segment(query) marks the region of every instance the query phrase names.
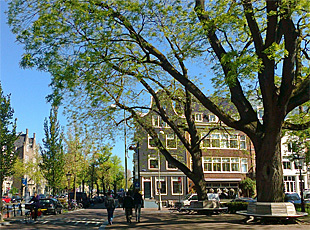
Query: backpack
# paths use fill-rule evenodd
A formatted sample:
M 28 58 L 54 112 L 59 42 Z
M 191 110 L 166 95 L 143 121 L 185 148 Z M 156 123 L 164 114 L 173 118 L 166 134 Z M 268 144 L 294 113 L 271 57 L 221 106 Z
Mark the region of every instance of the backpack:
M 105 202 L 106 209 L 107 208 L 115 208 L 115 202 L 113 198 L 112 197 L 108 197 Z

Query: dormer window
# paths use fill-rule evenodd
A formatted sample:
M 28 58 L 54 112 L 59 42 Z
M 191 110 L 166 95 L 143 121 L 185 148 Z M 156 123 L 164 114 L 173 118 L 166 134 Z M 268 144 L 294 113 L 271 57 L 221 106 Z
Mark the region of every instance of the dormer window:
M 201 113 L 196 113 L 194 116 L 194 120 L 197 122 L 202 122 L 203 120 L 203 114 Z
M 160 117 L 155 115 L 153 116 L 152 117 L 152 123 L 153 127 L 160 127 Z
M 209 122 L 217 122 L 218 120 L 217 116 L 213 114 L 209 114 Z

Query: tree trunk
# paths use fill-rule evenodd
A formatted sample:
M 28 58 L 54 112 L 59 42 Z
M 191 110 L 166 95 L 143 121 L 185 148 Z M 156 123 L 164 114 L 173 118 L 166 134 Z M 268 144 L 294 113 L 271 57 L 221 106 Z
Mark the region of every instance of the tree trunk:
M 2 199 L 3 193 L 2 195 L 3 183 L 3 178 L 1 173 L 0 178 L 0 199 L 1 197 L 0 202 L 0 220 L 2 223 L 3 219 L 3 203 Z
M 256 173 L 257 193 L 258 195 L 257 200 L 267 202 L 282 202 L 283 200 L 284 185 L 283 180 L 283 174 L 281 154 L 281 129 L 271 128 L 265 132 L 265 137 L 258 143 L 254 143 L 256 155 Z

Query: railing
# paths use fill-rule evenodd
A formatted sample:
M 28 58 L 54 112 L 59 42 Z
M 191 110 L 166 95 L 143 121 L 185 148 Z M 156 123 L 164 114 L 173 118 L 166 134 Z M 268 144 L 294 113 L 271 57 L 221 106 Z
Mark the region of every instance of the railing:
M 23 215 L 22 204 L 24 204 L 24 202 L 22 203 L 3 203 L 3 212 L 4 218 L 8 218 L 14 216 L 12 217 L 21 216 Z

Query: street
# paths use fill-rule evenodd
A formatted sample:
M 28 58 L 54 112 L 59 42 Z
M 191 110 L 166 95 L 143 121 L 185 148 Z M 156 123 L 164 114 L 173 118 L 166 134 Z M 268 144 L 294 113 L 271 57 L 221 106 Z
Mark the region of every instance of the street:
M 115 209 L 114 217 L 112 225 L 107 225 L 107 213 L 102 204 L 98 204 L 88 209 L 83 209 L 59 215 L 46 215 L 35 223 L 25 223 L 23 217 L 10 218 L 10 225 L 0 226 L 0 229 L 27 229 L 31 230 L 38 229 L 42 230 L 51 229 L 65 230 L 70 229 L 92 230 L 94 229 L 98 230 L 127 229 L 155 229 L 153 230 L 164 229 L 174 230 L 187 229 L 193 230 L 200 229 L 254 229 L 265 230 L 269 229 L 280 230 L 310 229 L 310 220 L 308 218 L 298 223 L 292 224 L 261 224 L 253 223 L 245 224 L 243 216 L 232 214 L 212 215 L 212 216 L 181 213 L 169 210 L 166 208 L 160 211 L 154 208 L 146 208 L 142 209 L 141 218 L 141 223 L 136 222 L 134 216 L 131 224 L 127 223 L 125 219 L 125 215 L 123 209 L 119 208 Z
M 0 226 L 0 229 L 57 229 L 61 230 L 70 229 L 99 229 L 99 227 L 103 225 L 106 220 L 106 210 L 102 208 L 104 206 L 99 204 L 92 208 L 86 209 L 82 209 L 66 213 L 59 215 L 45 215 L 41 218 L 40 218 L 35 222 L 25 223 L 25 222 L 23 217 L 18 217 L 10 219 L 10 225 Z

